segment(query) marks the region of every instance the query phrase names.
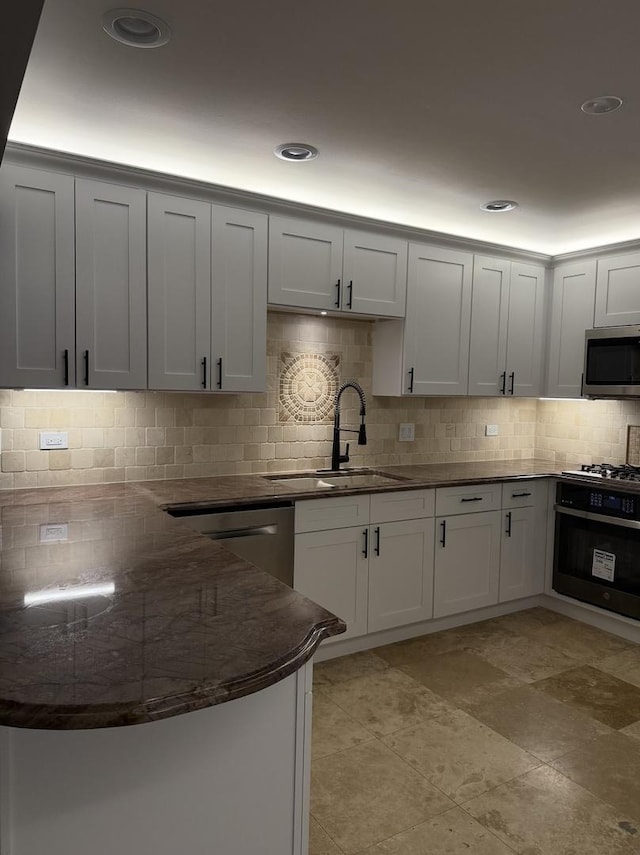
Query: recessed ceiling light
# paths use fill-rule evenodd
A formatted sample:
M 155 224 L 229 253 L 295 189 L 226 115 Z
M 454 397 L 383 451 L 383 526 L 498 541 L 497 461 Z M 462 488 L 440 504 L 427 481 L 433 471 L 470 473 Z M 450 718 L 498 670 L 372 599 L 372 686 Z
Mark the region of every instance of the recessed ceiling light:
M 581 106 L 581 110 L 585 113 L 591 115 L 596 115 L 613 112 L 621 108 L 623 103 L 622 99 L 617 96 L 599 96 L 599 97 L 587 100 Z
M 158 17 L 143 10 L 128 8 L 121 8 L 111 10 L 104 14 L 102 20 L 102 27 L 107 34 L 117 41 L 127 45 L 143 48 L 155 48 L 165 44 L 171 39 L 171 31 L 168 25 Z
M 274 149 L 274 153 L 278 158 L 289 161 L 301 162 L 313 159 L 318 156 L 318 150 L 313 146 L 303 143 L 287 143 L 279 145 Z
M 488 212 L 494 213 L 509 212 L 514 210 L 519 207 L 518 203 L 512 200 L 492 200 L 481 205 L 481 210 Z

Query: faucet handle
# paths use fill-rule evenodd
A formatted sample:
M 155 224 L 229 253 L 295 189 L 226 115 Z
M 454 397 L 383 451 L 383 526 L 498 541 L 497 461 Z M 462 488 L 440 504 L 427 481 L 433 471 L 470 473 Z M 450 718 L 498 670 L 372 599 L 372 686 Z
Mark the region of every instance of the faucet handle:
M 349 455 L 349 443 L 346 443 L 346 447 L 345 454 L 341 455 L 339 459 L 341 463 L 345 463 L 349 462 L 350 458 Z

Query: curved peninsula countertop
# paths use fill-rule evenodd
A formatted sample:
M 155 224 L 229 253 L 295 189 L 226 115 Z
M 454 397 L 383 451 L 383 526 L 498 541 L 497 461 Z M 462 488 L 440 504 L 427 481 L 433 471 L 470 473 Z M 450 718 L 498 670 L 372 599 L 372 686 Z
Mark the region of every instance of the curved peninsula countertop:
M 329 612 L 165 513 L 163 508 L 179 505 L 198 507 L 271 500 L 319 498 L 336 492 L 310 494 L 256 475 L 74 487 L 0 491 L 0 725 L 45 729 L 101 728 L 149 722 L 223 703 L 266 688 L 298 670 L 312 655 L 323 638 L 344 632 L 344 623 Z M 348 492 L 370 492 L 549 476 L 559 474 L 547 461 L 513 461 L 384 467 L 384 471 L 400 479 L 396 484 Z
M 345 631 L 343 622 L 282 583 L 168 516 L 133 484 L 0 492 L 0 724 L 26 728 L 61 729 L 100 728 L 153 721 L 215 705 L 256 692 L 290 675 L 309 659 L 323 638 Z

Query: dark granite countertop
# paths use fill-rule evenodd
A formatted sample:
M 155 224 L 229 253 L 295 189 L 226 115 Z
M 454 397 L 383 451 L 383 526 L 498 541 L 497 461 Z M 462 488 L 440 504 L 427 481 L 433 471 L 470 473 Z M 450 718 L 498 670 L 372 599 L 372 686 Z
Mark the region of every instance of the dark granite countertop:
M 255 475 L 0 492 L 0 724 L 15 726 L 54 729 L 105 727 L 147 722 L 209 706 L 261 690 L 294 672 L 312 655 L 322 638 L 345 631 L 341 620 L 275 579 L 170 517 L 161 508 L 179 504 L 211 505 L 316 498 L 336 492 L 308 494 Z M 543 460 L 384 467 L 384 471 L 403 479 L 395 484 L 344 492 L 370 492 L 551 476 L 559 472 Z M 42 525 L 67 525 L 66 541 L 41 543 Z

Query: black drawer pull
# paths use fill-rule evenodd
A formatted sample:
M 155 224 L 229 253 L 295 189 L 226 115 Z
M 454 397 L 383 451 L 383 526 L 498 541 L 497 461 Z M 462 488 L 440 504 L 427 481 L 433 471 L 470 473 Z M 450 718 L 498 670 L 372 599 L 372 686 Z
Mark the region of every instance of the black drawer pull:
M 350 281 L 348 286 L 347 287 L 349 292 L 347 306 L 348 309 L 352 309 L 353 287 L 353 283 L 354 282 Z
M 408 371 L 409 377 L 409 382 L 408 391 L 413 394 L 414 386 L 414 369 L 413 367 Z
M 64 385 L 67 386 L 69 385 L 69 350 L 65 348 L 63 357 L 64 361 Z
M 376 556 L 380 556 L 380 528 L 378 525 L 375 529 L 375 534 L 376 538 L 374 550 Z
M 84 350 L 84 382 L 87 387 L 89 384 L 89 350 Z
M 443 548 L 445 547 L 446 543 L 446 520 L 443 520 L 440 525 L 441 525 L 442 531 L 442 535 L 440 541 L 441 544 Z
M 511 512 L 507 512 L 506 517 L 507 523 L 507 527 L 505 532 L 508 537 L 511 537 L 511 532 L 512 516 Z
M 341 281 L 339 278 L 335 286 L 337 290 L 335 302 L 334 304 L 336 308 L 339 308 L 340 304 L 340 295 Z
M 510 395 L 514 395 L 515 376 L 515 372 L 511 372 L 509 376 L 510 379 L 509 392 Z
M 364 535 L 364 547 L 362 551 L 363 557 L 366 558 L 368 557 L 368 529 L 364 529 L 363 533 Z
M 217 388 L 222 389 L 223 374 L 222 367 L 222 356 L 217 361 L 218 373 Z
M 206 389 L 207 385 L 207 357 L 205 356 L 202 360 L 203 376 L 202 383 L 202 387 Z
M 528 492 L 522 492 L 518 493 L 512 493 L 510 497 L 515 498 L 528 497 L 532 495 L 532 493 Z
M 504 395 L 506 391 L 506 371 L 500 375 L 501 378 L 500 393 Z
M 482 501 L 484 497 L 472 497 L 470 498 L 461 498 L 460 501 L 463 502 L 475 502 Z

